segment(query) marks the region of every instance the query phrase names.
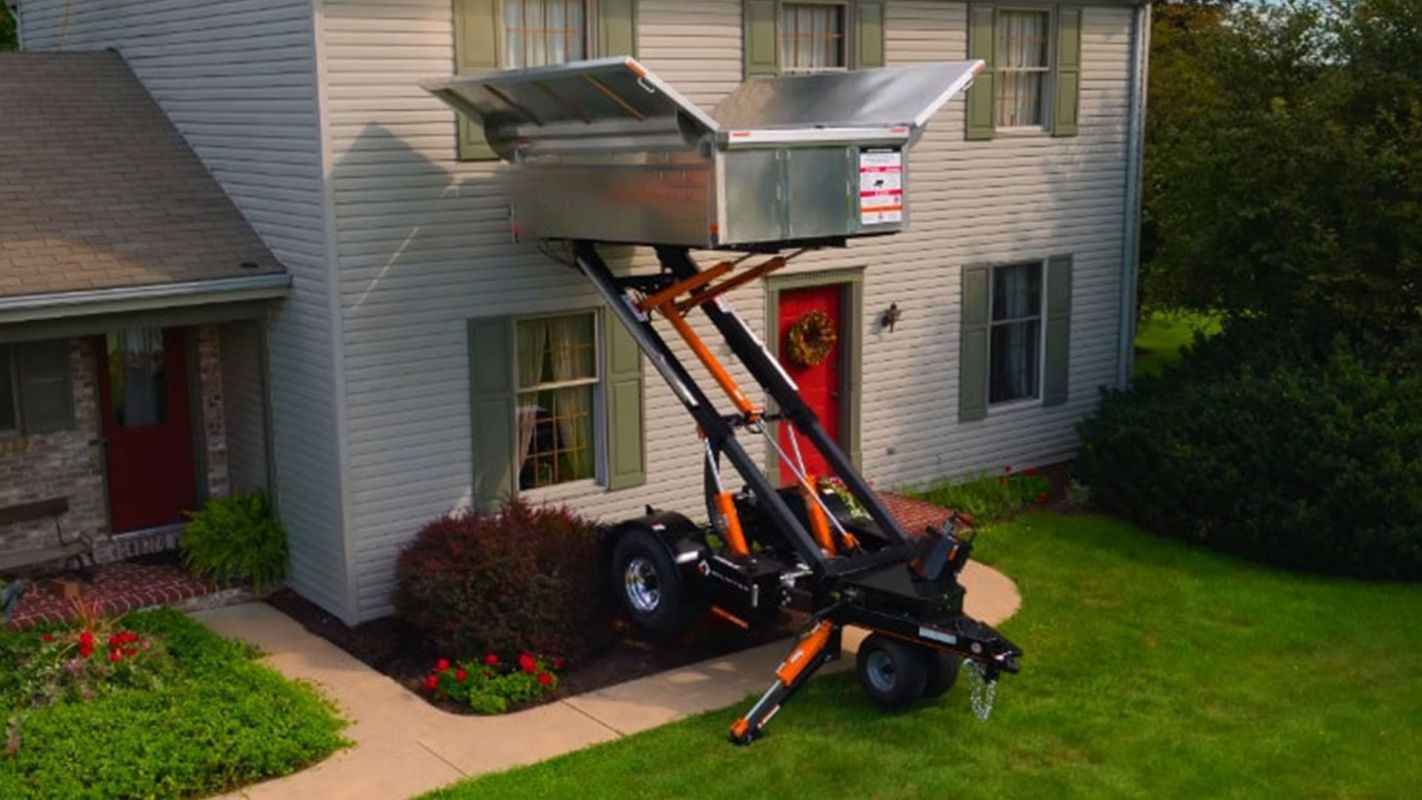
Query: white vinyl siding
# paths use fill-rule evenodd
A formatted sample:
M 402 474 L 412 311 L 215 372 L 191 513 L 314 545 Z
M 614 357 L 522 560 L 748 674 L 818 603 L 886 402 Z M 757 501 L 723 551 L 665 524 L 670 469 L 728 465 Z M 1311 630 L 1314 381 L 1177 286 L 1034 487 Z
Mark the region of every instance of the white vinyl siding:
M 1074 138 L 1006 138 L 989 142 L 964 142 L 961 99 L 948 104 L 911 155 L 910 231 L 796 259 L 790 272 L 866 265 L 864 355 L 863 454 L 867 474 L 881 486 L 912 485 L 1008 464 L 1040 464 L 1069 457 L 1077 444 L 1072 425 L 1095 405 L 1096 387 L 1115 382 L 1124 202 L 1131 9 L 1088 7 L 1084 16 L 1081 133 Z M 556 313 L 596 306 L 599 301 L 583 278 L 511 238 L 503 186 L 511 171 L 496 163 L 460 163 L 455 159 L 452 113 L 417 87 L 417 80 L 451 71 L 451 12 L 448 0 L 325 0 L 323 7 L 349 433 L 350 484 L 361 619 L 388 613 L 395 555 L 424 521 L 470 501 L 471 462 L 466 319 L 484 316 Z M 959 268 L 962 264 L 1015 262 L 1053 251 L 1075 254 L 1070 400 L 1063 407 L 1009 409 L 973 426 L 956 426 Z M 742 0 L 644 0 L 638 4 L 639 59 L 702 107 L 711 107 L 742 80 Z M 582 482 L 537 490 L 539 499 L 568 502 L 587 514 L 612 519 L 637 515 L 647 502 L 700 515 L 702 457 L 689 416 L 650 369 L 646 394 L 647 484 L 616 493 Z M 966 5 L 932 0 L 891 0 L 887 9 L 886 46 L 890 65 L 965 58 Z M 747 287 L 730 296 L 738 312 L 759 330 L 765 318 L 761 291 Z M 895 301 L 904 315 L 892 334 L 871 323 Z M 629 249 L 605 248 L 609 260 L 624 270 Z M 651 252 L 635 251 L 635 270 L 653 269 Z M 719 340 L 697 315 L 694 324 L 713 343 Z
M 216 3 L 170 0 L 25 0 L 21 10 L 25 49 L 71 51 L 116 48 L 239 209 L 294 278 L 288 297 L 276 307 L 269 325 L 274 431 L 281 512 L 290 534 L 291 568 L 288 580 L 295 589 L 349 621 L 354 618 L 347 572 L 340 461 L 339 404 L 344 393 L 337 381 L 339 343 L 333 337 L 331 262 L 328 257 L 316 72 L 314 6 L 309 0 L 226 0 Z M 449 73 L 447 58 L 427 74 Z

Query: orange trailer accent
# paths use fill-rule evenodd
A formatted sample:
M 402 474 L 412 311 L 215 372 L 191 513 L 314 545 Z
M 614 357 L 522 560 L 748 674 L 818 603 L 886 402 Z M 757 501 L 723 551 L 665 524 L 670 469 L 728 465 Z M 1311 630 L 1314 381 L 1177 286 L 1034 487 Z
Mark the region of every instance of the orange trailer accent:
M 729 492 L 722 491 L 715 495 L 715 504 L 724 522 L 724 531 L 727 546 L 733 554 L 741 556 L 748 556 L 750 552 L 738 514 L 735 507 L 733 495 Z
M 822 620 L 802 638 L 776 671 L 777 678 L 784 687 L 790 687 L 802 672 L 829 643 L 834 626 L 829 620 Z
M 809 475 L 799 481 L 799 488 L 805 503 L 806 514 L 810 524 L 811 532 L 819 546 L 830 555 L 835 555 L 836 549 L 829 522 L 817 497 Z
M 744 393 L 703 341 L 679 312 L 671 301 L 667 301 L 657 308 L 668 320 L 702 363 L 741 413 L 750 418 L 760 417 L 760 411 Z
M 676 305 L 679 311 L 684 312 L 710 301 L 723 294 L 764 276 L 779 269 L 788 263 L 788 259 L 782 256 L 777 256 L 744 272 L 732 277 L 701 293 L 681 301 Z
M 722 262 L 646 297 L 637 304 L 637 308 L 645 313 L 662 306 L 673 300 L 681 294 L 689 292 L 706 284 L 732 270 L 732 263 Z

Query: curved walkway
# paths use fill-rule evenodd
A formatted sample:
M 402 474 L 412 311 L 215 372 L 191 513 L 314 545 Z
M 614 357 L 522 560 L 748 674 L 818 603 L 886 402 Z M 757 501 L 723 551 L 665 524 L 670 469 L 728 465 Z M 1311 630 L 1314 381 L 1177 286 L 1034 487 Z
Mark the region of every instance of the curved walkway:
M 267 653 L 266 662 L 290 678 L 312 681 L 333 699 L 352 724 L 346 731 L 354 746 L 301 773 L 245 788 L 230 797 L 254 800 L 325 797 L 347 800 L 398 800 L 452 783 L 466 777 L 530 763 L 744 701 L 748 695 L 764 691 L 789 646 L 782 641 L 606 688 L 517 713 L 494 717 L 459 716 L 440 711 L 392 680 L 370 668 L 265 603 L 248 603 L 195 613 L 196 618 L 220 633 L 250 642 Z M 994 626 L 1014 614 L 1022 602 L 1013 581 L 995 570 L 971 561 L 962 573 L 967 613 Z M 825 673 L 849 669 L 863 632 L 850 628 L 844 634 L 846 657 L 825 667 Z

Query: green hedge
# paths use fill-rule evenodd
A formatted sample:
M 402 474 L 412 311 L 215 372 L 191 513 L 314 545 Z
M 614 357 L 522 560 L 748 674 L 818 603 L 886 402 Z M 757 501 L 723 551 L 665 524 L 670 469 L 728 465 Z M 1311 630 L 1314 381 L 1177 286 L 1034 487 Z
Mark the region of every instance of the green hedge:
M 1345 337 L 1315 337 L 1240 323 L 1214 339 L 1195 343 L 1179 365 L 1140 380 L 1131 392 L 1107 392 L 1099 413 L 1083 423 L 1079 476 L 1091 486 L 1093 502 L 1148 529 L 1292 568 L 1389 579 L 1422 579 L 1422 374 L 1378 354 L 1397 351 L 1353 342 Z
M 290 682 L 258 661 L 251 648 L 219 637 L 180 613 L 164 609 L 127 615 L 121 623 L 163 642 L 175 666 L 159 690 L 120 690 L 88 702 L 63 703 L 37 708 L 19 707 L 14 693 L 0 691 L 0 722 L 11 719 L 13 752 L 0 751 L 0 798 L 171 798 L 204 796 L 263 779 L 290 773 L 322 759 L 346 744 L 339 733 L 344 724 L 320 695 L 307 685 Z M 13 668 L 4 660 L 25 651 L 24 637 L 40 637 L 40 631 L 0 632 L 0 671 Z

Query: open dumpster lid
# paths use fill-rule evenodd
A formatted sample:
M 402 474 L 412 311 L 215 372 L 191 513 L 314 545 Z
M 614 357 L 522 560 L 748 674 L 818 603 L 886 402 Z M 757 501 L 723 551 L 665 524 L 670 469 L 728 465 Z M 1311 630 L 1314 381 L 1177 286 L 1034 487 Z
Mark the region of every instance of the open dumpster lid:
M 422 86 L 462 113 L 480 120 L 491 144 L 505 158 L 512 159 L 512 143 L 568 142 L 569 137 L 625 133 L 636 128 L 678 132 L 689 141 L 709 135 L 727 147 L 776 143 L 866 139 L 913 140 L 936 111 L 971 83 L 984 64 L 980 61 L 926 64 L 856 71 L 758 78 L 743 83 L 709 115 L 633 58 L 622 56 L 539 67 L 455 76 L 422 82 Z

